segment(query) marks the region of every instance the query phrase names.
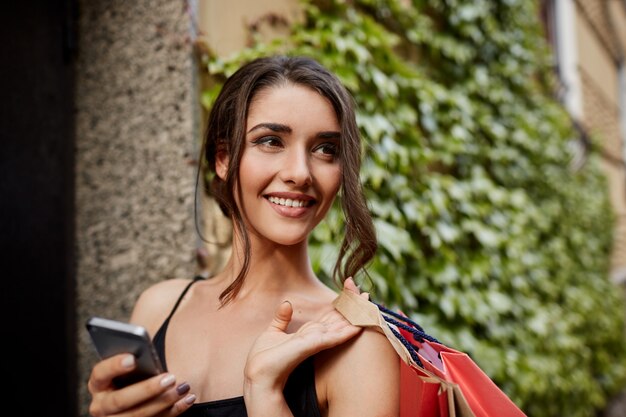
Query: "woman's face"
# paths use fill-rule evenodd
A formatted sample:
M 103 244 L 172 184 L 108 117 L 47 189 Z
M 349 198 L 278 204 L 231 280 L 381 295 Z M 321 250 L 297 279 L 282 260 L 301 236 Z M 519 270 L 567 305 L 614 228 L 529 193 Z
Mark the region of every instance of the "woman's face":
M 338 150 L 341 141 L 339 122 L 330 102 L 314 90 L 301 85 L 288 84 L 260 90 L 250 104 L 246 126 L 245 147 L 241 158 L 238 183 L 241 194 L 235 196 L 251 235 L 261 239 L 283 245 L 293 245 L 307 240 L 309 234 L 327 213 L 339 189 L 341 180 L 341 167 Z

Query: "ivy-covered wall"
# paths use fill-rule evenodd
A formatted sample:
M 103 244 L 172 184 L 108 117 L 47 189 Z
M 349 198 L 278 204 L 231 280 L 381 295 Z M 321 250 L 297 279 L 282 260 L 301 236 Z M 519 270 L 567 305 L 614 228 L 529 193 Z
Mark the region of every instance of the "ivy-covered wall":
M 203 95 L 207 109 L 220 89 L 220 82 L 247 59 L 276 52 L 313 56 L 339 75 L 352 92 L 359 106 L 358 119 L 365 141 L 362 176 L 380 240 L 379 254 L 369 269 L 370 277 L 359 277 L 375 299 L 404 310 L 441 341 L 467 352 L 530 417 L 593 416 L 605 407 L 606 401 L 626 384 L 626 338 L 624 334 L 624 301 L 607 276 L 613 219 L 605 183 L 593 154 L 584 168 L 574 173 L 569 166 L 577 135 L 566 112 L 553 97 L 552 62 L 542 34 L 536 2 L 525 0 L 359 0 L 351 1 L 328 0 L 304 3 L 305 16 L 286 39 L 257 43 L 226 60 L 207 54 L 205 67 L 217 83 Z M 337 209 L 312 235 L 314 269 L 328 282 L 342 230 L 342 217 Z

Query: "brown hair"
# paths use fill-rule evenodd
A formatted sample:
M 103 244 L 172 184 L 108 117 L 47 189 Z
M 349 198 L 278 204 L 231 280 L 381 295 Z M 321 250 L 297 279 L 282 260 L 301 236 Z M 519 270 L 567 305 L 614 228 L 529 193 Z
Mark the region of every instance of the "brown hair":
M 245 129 L 250 102 L 260 90 L 290 83 L 309 87 L 328 99 L 332 105 L 339 121 L 341 132 L 341 145 L 339 149 L 339 158 L 342 168 L 340 198 L 345 220 L 345 233 L 333 271 L 333 278 L 336 282 L 342 282 L 348 277 L 354 277 L 373 257 L 377 249 L 376 235 L 371 216 L 366 204 L 360 179 L 361 151 L 361 139 L 356 121 L 353 98 L 337 77 L 316 61 L 307 57 L 270 56 L 254 60 L 241 67 L 226 81 L 210 112 L 204 144 L 204 155 L 211 173 L 215 173 L 217 150 L 227 152 L 229 160 L 225 181 L 213 174 L 208 192 L 216 199 L 224 215 L 232 219 L 243 240 L 245 256 L 242 269 L 235 280 L 219 297 L 224 305 L 235 297 L 242 285 L 249 268 L 250 258 L 250 240 L 244 226 L 244 220 L 236 204 L 234 195 L 239 166 L 245 143 Z

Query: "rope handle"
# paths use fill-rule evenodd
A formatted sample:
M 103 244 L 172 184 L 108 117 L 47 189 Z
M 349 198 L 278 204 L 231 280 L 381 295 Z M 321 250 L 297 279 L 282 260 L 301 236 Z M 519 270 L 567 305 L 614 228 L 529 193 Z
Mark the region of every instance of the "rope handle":
M 389 323 L 393 324 L 411 333 L 414 339 L 419 342 L 426 340 L 431 342 L 440 343 L 436 338 L 427 334 L 421 326 L 409 318 L 393 311 L 375 302 L 374 303 L 383 314 L 383 318 Z M 399 320 L 395 320 L 389 316 L 394 317 Z
M 427 334 L 421 326 L 406 316 L 393 311 L 375 302 L 371 301 L 381 311 L 381 315 L 387 323 L 391 324 L 410 333 L 415 341 L 421 343 L 425 340 L 436 343 L 440 343 L 437 339 Z M 400 332 L 393 328 L 389 327 L 394 336 L 398 339 L 407 350 L 416 364 L 422 368 L 425 368 L 418 354 L 420 348 L 406 339 Z
M 442 367 L 441 358 L 439 354 L 440 350 L 435 344 L 443 345 L 435 338 L 427 334 L 422 327 L 399 311 L 395 312 L 372 300 L 365 299 L 354 292 L 344 289 L 333 302 L 333 306 L 352 324 L 356 326 L 375 328 L 384 334 L 392 345 L 404 363 L 422 368 L 425 372 L 430 372 L 430 363 L 441 369 Z

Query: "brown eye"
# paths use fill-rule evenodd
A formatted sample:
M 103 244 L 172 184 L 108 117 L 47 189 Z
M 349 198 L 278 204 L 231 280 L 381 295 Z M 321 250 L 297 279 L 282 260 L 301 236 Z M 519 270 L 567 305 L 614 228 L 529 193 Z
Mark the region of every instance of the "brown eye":
M 338 145 L 334 143 L 329 142 L 321 144 L 314 149 L 314 152 L 319 153 L 321 153 L 325 155 L 334 156 L 337 154 L 338 150 Z
M 282 147 L 283 145 L 282 141 L 279 137 L 275 136 L 266 136 L 259 138 L 252 141 L 252 143 L 256 145 L 260 145 L 268 147 Z

